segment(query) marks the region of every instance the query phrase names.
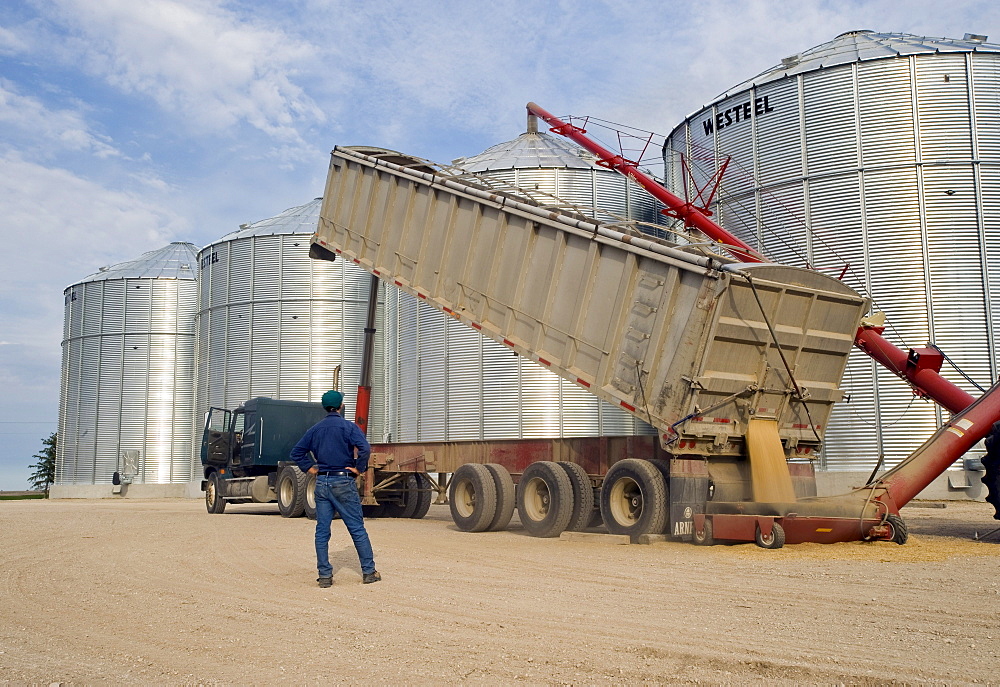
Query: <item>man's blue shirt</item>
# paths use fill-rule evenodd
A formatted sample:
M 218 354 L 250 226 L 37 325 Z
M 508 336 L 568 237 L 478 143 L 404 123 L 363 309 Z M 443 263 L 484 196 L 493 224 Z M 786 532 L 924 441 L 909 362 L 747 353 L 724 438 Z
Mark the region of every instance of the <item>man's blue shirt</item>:
M 304 473 L 314 464 L 308 455 L 311 451 L 316 458 L 316 465 L 320 472 L 342 470 L 352 466 L 362 473 L 367 470 L 370 451 L 370 446 L 365 436 L 356 424 L 345 419 L 336 412 L 330 412 L 324 419 L 309 429 L 290 452 L 290 456 Z M 357 458 L 355 462 L 354 448 L 357 448 Z

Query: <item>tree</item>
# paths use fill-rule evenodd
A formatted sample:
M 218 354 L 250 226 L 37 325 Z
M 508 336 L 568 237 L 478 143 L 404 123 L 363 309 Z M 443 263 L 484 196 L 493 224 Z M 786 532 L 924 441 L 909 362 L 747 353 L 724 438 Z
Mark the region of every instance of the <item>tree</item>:
M 28 478 L 28 482 L 32 489 L 39 490 L 44 490 L 47 499 L 49 491 L 49 486 L 54 483 L 55 475 L 57 433 L 53 433 L 42 441 L 43 449 L 32 457 L 38 459 L 34 465 L 30 466 L 34 471 Z

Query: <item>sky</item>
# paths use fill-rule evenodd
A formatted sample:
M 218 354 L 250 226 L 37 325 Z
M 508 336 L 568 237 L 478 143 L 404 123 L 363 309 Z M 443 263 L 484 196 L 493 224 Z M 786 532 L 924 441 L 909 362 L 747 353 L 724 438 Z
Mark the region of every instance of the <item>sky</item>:
M 64 289 L 99 269 L 180 240 L 202 246 L 246 223 L 268 218 L 322 194 L 330 150 L 336 145 L 375 145 L 442 162 L 478 153 L 525 131 L 525 104 L 532 100 L 556 115 L 592 116 L 663 134 L 719 94 L 790 56 L 856 29 L 955 38 L 974 32 L 1000 43 L 1000 3 L 990 0 L 829 1 L 513 0 L 282 0 L 4 0 L 0 5 L 0 389 L 0 490 L 23 490 L 43 438 L 57 429 Z

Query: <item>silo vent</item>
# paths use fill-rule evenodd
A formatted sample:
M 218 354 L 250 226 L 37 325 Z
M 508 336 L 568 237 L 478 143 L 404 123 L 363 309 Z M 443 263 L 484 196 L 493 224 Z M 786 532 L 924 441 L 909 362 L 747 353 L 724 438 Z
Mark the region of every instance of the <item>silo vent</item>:
M 988 36 L 979 34 L 965 33 L 964 36 L 964 40 L 970 41 L 983 42 L 987 41 Z
M 781 62 L 782 66 L 788 68 L 793 67 L 799 63 L 800 54 L 796 54 L 788 57 L 782 58 Z

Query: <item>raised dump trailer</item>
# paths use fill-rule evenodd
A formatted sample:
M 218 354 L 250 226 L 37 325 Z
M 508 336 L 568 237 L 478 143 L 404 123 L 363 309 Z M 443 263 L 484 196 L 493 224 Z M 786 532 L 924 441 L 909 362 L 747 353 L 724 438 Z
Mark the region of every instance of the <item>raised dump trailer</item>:
M 600 487 L 600 513 L 610 531 L 634 535 L 667 531 L 689 539 L 713 509 L 739 516 L 743 503 L 759 504 L 749 520 L 759 544 L 781 545 L 780 509 L 765 504 L 787 504 L 815 494 L 810 459 L 817 454 L 834 403 L 843 397 L 839 385 L 857 330 L 870 304 L 843 283 L 816 272 L 775 264 L 736 262 L 694 246 L 674 245 L 491 189 L 420 160 L 377 148 L 335 148 L 312 254 L 321 258 L 343 257 L 607 401 L 625 409 L 658 429 L 658 446 L 597 461 L 591 455 L 548 451 L 585 470 L 552 468 L 558 461 L 516 461 L 521 449 L 474 451 L 471 446 L 377 445 L 383 471 L 433 454 L 433 471 L 452 474 L 452 511 L 460 528 L 496 529 L 500 503 L 508 503 L 514 474 L 519 517 L 528 529 L 551 535 L 590 487 Z

